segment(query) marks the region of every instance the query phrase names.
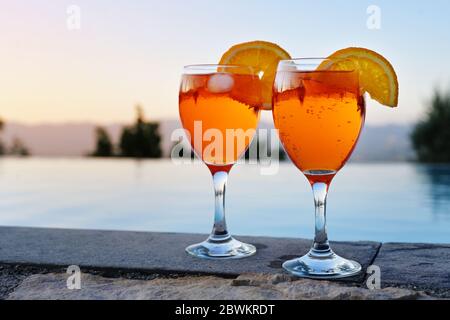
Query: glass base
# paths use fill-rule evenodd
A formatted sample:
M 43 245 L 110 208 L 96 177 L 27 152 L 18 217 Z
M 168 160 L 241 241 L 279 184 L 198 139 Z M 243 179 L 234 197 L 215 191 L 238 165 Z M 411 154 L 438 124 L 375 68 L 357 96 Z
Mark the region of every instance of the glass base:
M 230 236 L 227 240 L 215 241 L 209 238 L 204 242 L 192 245 L 186 248 L 186 252 L 193 256 L 206 259 L 236 259 L 248 257 L 253 255 L 256 253 L 256 249 L 253 245 L 244 243 L 237 240 L 231 237 Z
M 355 261 L 345 259 L 337 255 L 331 250 L 324 253 L 311 249 L 309 253 L 299 258 L 287 261 L 283 263 L 283 268 L 295 276 L 306 278 L 321 279 L 334 279 L 354 276 L 360 273 L 362 269 L 361 265 Z

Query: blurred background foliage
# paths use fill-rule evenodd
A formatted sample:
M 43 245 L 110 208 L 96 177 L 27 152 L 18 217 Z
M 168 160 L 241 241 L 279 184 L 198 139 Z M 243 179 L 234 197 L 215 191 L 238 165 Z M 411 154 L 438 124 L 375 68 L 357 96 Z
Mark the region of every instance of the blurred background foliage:
M 450 90 L 444 91 L 436 89 L 429 104 L 426 116 L 423 120 L 416 124 L 411 134 L 412 144 L 416 153 L 418 161 L 432 163 L 446 163 L 450 162 Z
M 102 127 L 96 127 L 96 149 L 91 155 L 97 157 L 111 157 L 115 156 L 120 157 L 149 158 L 162 158 L 161 137 L 159 133 L 159 122 L 148 122 L 145 118 L 142 107 L 138 105 L 136 107 L 136 119 L 134 124 L 122 128 L 119 144 L 115 147 L 106 129 Z

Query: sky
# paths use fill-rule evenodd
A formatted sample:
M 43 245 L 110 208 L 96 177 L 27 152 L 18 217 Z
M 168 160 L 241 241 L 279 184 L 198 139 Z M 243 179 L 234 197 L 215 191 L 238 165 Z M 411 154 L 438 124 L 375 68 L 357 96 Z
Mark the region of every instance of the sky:
M 99 0 L 0 0 L 0 116 L 8 121 L 28 123 L 93 122 L 104 124 L 129 122 L 134 117 L 133 108 L 136 103 L 142 104 L 148 118 L 156 120 L 178 117 L 178 88 L 183 65 L 201 63 L 217 63 L 223 52 L 236 43 L 258 39 L 275 42 L 284 48 L 294 57 L 322 57 L 349 46 L 367 47 L 384 55 L 393 65 L 397 73 L 400 85 L 399 108 L 391 109 L 372 102 L 368 103 L 366 122 L 373 125 L 413 123 L 421 119 L 433 89 L 450 87 L 450 64 L 447 60 L 450 56 L 450 0 L 423 1 L 303 0 L 229 0 L 225 1 L 195 0 L 186 1 L 120 0 L 113 1 Z M 367 12 L 369 6 L 377 6 L 380 11 L 380 29 L 368 28 L 367 23 L 373 12 Z M 75 22 L 71 4 L 79 8 L 79 27 Z

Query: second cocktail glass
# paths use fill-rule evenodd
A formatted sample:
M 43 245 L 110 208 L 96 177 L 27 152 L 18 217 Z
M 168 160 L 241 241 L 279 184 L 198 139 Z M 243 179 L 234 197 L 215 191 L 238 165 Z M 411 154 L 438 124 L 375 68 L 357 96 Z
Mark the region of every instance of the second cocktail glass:
M 253 245 L 243 243 L 233 238 L 228 232 L 225 217 L 225 190 L 229 171 L 232 167 L 245 152 L 250 144 L 258 124 L 259 118 L 259 109 L 261 102 L 261 91 L 260 80 L 250 67 L 226 65 L 194 65 L 185 67 L 182 77 L 179 98 L 179 111 L 182 124 L 187 133 L 192 147 L 197 155 L 208 167 L 213 177 L 215 201 L 214 226 L 209 238 L 204 242 L 187 247 L 185 251 L 194 256 L 213 259 L 240 258 L 252 255 L 257 251 Z
M 360 272 L 361 268 L 359 263 L 339 257 L 331 250 L 328 240 L 326 224 L 326 199 L 329 186 L 334 176 L 344 165 L 350 156 L 358 140 L 365 119 L 365 104 L 359 88 L 358 71 L 351 67 L 351 62 L 326 59 L 296 59 L 280 61 L 275 79 L 273 95 L 273 115 L 275 126 L 279 131 L 279 137 L 290 158 L 306 177 L 312 186 L 315 206 L 315 236 L 313 245 L 307 255 L 285 262 L 282 266 L 289 272 L 300 277 L 319 278 L 338 278 L 351 276 Z M 338 67 L 346 65 L 345 69 Z

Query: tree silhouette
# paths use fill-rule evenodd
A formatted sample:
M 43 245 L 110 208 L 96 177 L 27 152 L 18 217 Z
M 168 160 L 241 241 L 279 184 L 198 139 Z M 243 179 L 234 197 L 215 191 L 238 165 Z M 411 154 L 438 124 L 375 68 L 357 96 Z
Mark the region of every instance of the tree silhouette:
M 411 136 L 412 143 L 417 155 L 418 160 L 422 162 L 450 162 L 450 91 L 442 92 L 436 89 L 429 105 L 428 112 L 424 120 L 418 123 L 413 130 Z
M 248 149 L 246 151 L 244 156 L 246 161 L 251 160 L 255 160 L 260 161 L 261 156 L 271 158 L 274 153 L 278 152 L 278 161 L 284 161 L 287 159 L 287 155 L 280 143 L 279 149 L 272 149 L 268 146 L 269 142 L 267 137 L 266 140 L 260 139 L 259 135 L 256 135 Z M 256 155 L 251 153 L 251 151 L 256 152 Z
M 0 141 L 0 156 L 5 154 L 7 153 L 11 155 L 18 156 L 27 156 L 31 155 L 28 149 L 23 142 L 19 138 L 15 137 L 13 141 L 11 146 L 8 151 L 7 149 L 1 140 Z M 0 132 L 4 131 L 5 123 L 0 117 Z
M 195 153 L 193 149 L 187 144 L 183 144 L 182 140 L 178 141 L 174 141 L 170 149 L 170 156 L 173 156 L 181 158 L 185 157 L 184 152 L 190 150 L 190 157 L 191 159 L 195 159 Z M 179 150 L 178 154 L 171 154 L 174 152 L 174 148 L 178 146 L 182 146 L 183 147 Z M 186 157 L 189 157 L 187 154 Z
M 29 156 L 30 154 L 29 150 L 27 148 L 22 141 L 18 138 L 14 138 L 11 148 L 10 148 L 8 153 L 11 155 L 18 156 Z
M 151 158 L 159 158 L 162 156 L 162 152 L 160 144 L 161 142 L 161 138 L 159 134 L 159 124 L 154 122 L 146 122 L 143 113 L 142 107 L 138 105 L 136 108 L 137 115 L 135 124 L 131 126 L 123 128 L 122 134 L 120 140 L 120 155 L 124 157 Z
M 286 161 L 288 158 L 287 154 L 283 147 L 281 145 L 281 143 L 278 151 L 279 153 L 279 161 Z
M 99 127 L 96 128 L 96 149 L 92 154 L 92 156 L 99 157 L 109 157 L 113 156 L 113 145 L 110 138 L 108 133 L 105 128 L 99 126 Z

